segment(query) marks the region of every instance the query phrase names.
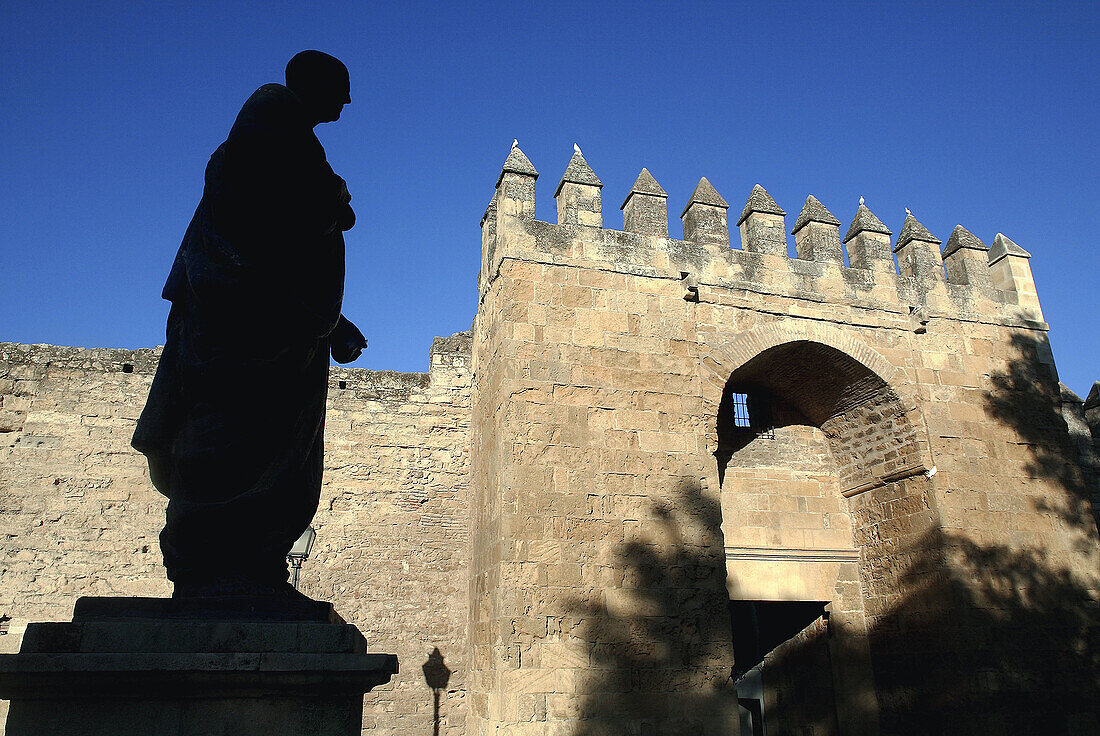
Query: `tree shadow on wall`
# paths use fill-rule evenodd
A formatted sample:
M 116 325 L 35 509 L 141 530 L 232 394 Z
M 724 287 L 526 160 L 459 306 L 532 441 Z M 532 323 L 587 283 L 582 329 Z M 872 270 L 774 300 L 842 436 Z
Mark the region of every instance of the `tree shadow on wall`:
M 623 573 L 622 588 L 605 588 L 602 599 L 572 602 L 570 613 L 577 626 L 573 634 L 575 644 L 589 648 L 589 666 L 578 686 L 578 736 L 651 736 L 670 734 L 724 734 L 734 732 L 729 724 L 737 718 L 737 701 L 730 677 L 732 662 L 720 505 L 704 495 L 697 484 L 685 483 L 668 503 L 654 504 L 650 518 L 639 525 L 644 531 L 615 550 L 610 566 Z
M 1078 449 L 1067 434 L 1065 421 L 1060 409 L 1061 394 L 1059 384 L 1047 367 L 1037 363 L 1049 349 L 1034 339 L 1016 335 L 1011 342 L 1019 357 L 1011 362 L 1007 371 L 992 376 L 993 390 L 986 398 L 986 411 L 989 416 L 1014 428 L 1027 445 L 1030 457 L 1025 469 L 1031 478 L 1054 480 L 1065 492 L 1058 498 L 1033 498 L 1032 502 L 1036 510 L 1055 515 L 1080 534 L 1081 551 L 1096 547 L 1095 510 L 1091 506 L 1089 484 L 1099 482 L 1098 478 L 1084 477 Z M 1084 522 L 1091 514 L 1095 520 L 1092 526 Z
M 1097 532 L 1085 483 L 1078 469 L 1078 456 L 1061 416 L 1058 383 L 1039 361 L 1045 346 L 1022 336 L 1012 340 L 1017 354 L 1005 371 L 994 374 L 984 400 L 988 418 L 1011 428 L 1026 445 L 1027 458 L 1019 484 L 975 501 L 975 507 L 963 512 L 964 527 L 970 514 L 983 533 L 932 530 L 913 545 L 903 580 L 907 594 L 884 614 L 867 621 L 882 734 L 1100 734 L 1100 643 L 1096 599 Z M 791 668 L 810 658 L 810 651 L 795 643 L 765 665 L 774 668 Z M 770 717 L 783 722 L 795 716 L 796 704 L 780 703 Z M 1014 518 L 1012 511 L 1030 512 Z

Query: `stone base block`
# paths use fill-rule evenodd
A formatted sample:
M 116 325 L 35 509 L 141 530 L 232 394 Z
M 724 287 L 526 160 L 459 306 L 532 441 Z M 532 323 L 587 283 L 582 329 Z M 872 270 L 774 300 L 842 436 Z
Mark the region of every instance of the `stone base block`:
M 256 736 L 309 735 L 360 736 L 363 694 L 388 681 L 398 671 L 396 655 L 367 653 L 365 640 L 355 627 L 342 622 L 327 603 L 253 601 L 244 606 L 225 601 L 182 602 L 156 599 L 81 599 L 72 623 L 38 623 L 29 625 L 19 654 L 0 656 L 0 697 L 11 700 L 5 736 L 78 736 L 165 735 Z M 218 615 L 218 619 L 187 620 L 198 609 Z

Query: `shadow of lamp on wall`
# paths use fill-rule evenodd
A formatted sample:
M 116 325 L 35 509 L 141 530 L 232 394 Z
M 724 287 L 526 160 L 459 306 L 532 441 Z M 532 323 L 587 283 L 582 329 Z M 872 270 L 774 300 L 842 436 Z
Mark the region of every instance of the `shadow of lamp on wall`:
M 449 681 L 451 671 L 446 665 L 439 649 L 435 647 L 422 667 L 426 683 L 432 689 L 434 701 L 433 722 L 433 736 L 439 736 L 439 715 L 440 695 L 441 691 L 445 690 Z
M 294 589 L 298 590 L 300 570 L 303 563 L 309 556 L 316 538 L 316 533 L 313 527 L 309 526 L 294 544 L 287 556 L 288 561 L 291 569 L 291 583 Z

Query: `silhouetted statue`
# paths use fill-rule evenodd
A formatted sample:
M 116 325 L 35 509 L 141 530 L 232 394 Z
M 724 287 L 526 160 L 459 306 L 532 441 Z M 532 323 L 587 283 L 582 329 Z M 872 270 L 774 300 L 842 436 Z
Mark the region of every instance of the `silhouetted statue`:
M 318 506 L 323 464 L 323 431 L 330 353 L 340 363 L 353 361 L 367 344 L 359 330 L 341 314 L 344 278 L 344 232 L 356 222 L 345 183 L 330 167 L 312 127 L 338 119 L 351 94 L 347 69 L 339 60 L 316 50 L 297 54 L 286 67 L 286 85 L 264 84 L 245 102 L 225 142 L 212 155 L 206 169 L 204 191 L 162 293 L 172 303 L 164 351 L 131 444 L 148 457 L 151 481 L 169 500 L 161 544 L 168 576 L 175 584 L 175 595 L 295 595 L 287 582 L 286 553 L 309 524 Z

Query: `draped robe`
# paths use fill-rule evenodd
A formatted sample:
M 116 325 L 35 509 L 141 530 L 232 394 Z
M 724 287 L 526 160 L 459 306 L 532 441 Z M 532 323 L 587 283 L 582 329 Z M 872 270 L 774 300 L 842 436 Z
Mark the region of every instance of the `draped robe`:
M 171 304 L 163 354 L 131 444 L 148 457 L 152 482 L 169 500 L 161 542 L 166 569 L 179 594 L 182 586 L 279 586 L 287 580 L 286 554 L 310 522 L 318 504 L 322 476 L 324 420 L 331 334 L 341 318 L 344 272 L 343 223 L 353 222 L 343 180 L 332 171 L 300 100 L 285 86 L 270 83 L 257 90 L 245 103 L 226 140 L 209 159 L 202 198 L 188 228 L 162 294 Z

